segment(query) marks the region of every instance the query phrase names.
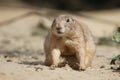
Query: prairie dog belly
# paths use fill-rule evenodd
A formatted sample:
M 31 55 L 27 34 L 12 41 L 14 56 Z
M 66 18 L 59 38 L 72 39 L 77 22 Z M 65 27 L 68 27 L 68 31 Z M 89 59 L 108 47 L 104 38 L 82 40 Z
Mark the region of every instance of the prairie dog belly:
M 69 55 L 75 55 L 75 51 L 72 47 L 71 49 L 71 46 L 66 46 L 65 43 L 62 42 L 61 44 L 58 44 L 59 49 L 61 53 L 61 55 L 65 56 L 64 55 L 66 56 Z
M 62 55 L 64 56 L 65 54 L 65 56 L 70 55 L 75 55 L 75 50 L 69 47 L 65 46 L 61 49 L 60 48 L 61 54 Z
M 64 37 L 65 38 L 61 38 L 61 40 L 57 41 L 56 45 L 60 51 L 62 53 L 60 54 L 64 56 L 65 54 L 65 56 L 70 55 L 75 55 L 76 52 L 75 51 L 74 47 L 70 46 L 67 45 L 66 42 L 70 43 L 70 40 Z

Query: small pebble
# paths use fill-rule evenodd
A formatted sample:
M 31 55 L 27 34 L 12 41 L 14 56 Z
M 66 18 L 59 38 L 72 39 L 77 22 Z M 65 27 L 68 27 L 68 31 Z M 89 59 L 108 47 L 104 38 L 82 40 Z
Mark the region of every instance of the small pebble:
M 12 60 L 6 60 L 6 62 L 12 62 Z
M 5 58 L 9 57 L 5 55 L 4 58 Z
M 44 69 L 40 67 L 34 67 L 35 68 L 35 72 L 36 71 L 42 70 L 41 71 Z
M 103 65 L 101 66 L 99 67 L 101 68 L 105 68 L 105 66 Z

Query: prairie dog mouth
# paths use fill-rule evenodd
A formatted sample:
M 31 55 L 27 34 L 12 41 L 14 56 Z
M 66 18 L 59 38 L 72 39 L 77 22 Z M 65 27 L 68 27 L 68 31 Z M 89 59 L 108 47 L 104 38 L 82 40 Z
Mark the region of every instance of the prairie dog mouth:
M 61 30 L 58 30 L 57 33 L 59 34 L 63 34 L 65 32 Z
M 65 31 L 65 29 L 59 28 L 57 30 L 58 35 L 59 34 L 63 34 Z

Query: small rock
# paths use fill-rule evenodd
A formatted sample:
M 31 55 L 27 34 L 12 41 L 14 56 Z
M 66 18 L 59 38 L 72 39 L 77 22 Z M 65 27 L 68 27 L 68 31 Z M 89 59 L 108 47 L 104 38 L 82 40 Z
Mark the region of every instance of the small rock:
M 101 68 L 105 68 L 105 66 L 103 65 L 101 66 L 99 67 Z
M 44 69 L 40 67 L 34 67 L 35 68 L 35 72 L 36 71 L 42 70 L 41 71 Z
M 7 58 L 9 56 L 5 55 L 4 58 Z
M 68 65 L 66 64 L 64 68 L 66 71 L 71 71 L 73 69 Z
M 115 65 L 120 65 L 120 60 L 117 59 L 115 62 Z
M 55 65 L 51 65 L 53 66 L 50 66 L 50 70 L 55 70 L 56 66 Z
M 12 62 L 12 60 L 6 60 L 6 62 Z
M 2 43 L 5 44 L 10 44 L 12 42 L 9 40 L 3 40 Z
M 32 56 L 32 58 L 38 60 L 38 57 L 36 56 Z
M 6 75 L 6 73 L 0 73 L 0 75 Z

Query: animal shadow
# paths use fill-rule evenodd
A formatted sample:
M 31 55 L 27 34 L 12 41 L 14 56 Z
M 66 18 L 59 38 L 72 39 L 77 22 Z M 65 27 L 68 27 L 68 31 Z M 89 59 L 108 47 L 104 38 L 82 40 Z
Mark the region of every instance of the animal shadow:
M 44 65 L 44 62 L 40 61 L 23 61 L 18 64 L 30 65 Z

